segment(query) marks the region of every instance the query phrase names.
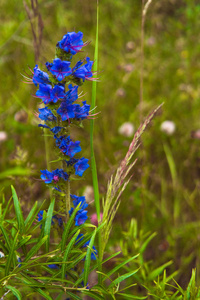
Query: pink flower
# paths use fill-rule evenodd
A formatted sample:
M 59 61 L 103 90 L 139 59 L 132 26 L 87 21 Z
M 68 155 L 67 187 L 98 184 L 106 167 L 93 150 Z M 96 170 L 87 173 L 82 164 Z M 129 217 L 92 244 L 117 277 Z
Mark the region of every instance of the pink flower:
M 92 214 L 90 218 L 91 218 L 91 223 L 96 226 L 98 226 L 98 221 L 97 214 L 95 213 L 93 214 Z M 103 215 L 102 211 L 100 214 L 101 221 L 102 221 Z

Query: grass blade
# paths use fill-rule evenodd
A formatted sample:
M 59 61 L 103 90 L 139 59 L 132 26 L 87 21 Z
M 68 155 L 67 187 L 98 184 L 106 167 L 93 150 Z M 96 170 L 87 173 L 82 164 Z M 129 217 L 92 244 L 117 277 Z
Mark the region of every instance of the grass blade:
M 94 144 L 93 140 L 94 128 L 94 121 L 92 118 L 90 121 L 90 140 L 91 160 L 91 166 L 93 183 L 94 193 L 95 204 L 97 216 L 99 222 L 101 221 L 100 216 L 100 209 L 99 192 L 98 181 L 96 164 L 94 152 Z M 96 34 L 95 51 L 94 56 L 94 60 L 93 71 L 95 72 L 97 71 L 98 61 L 98 13 L 99 15 L 98 8 L 98 0 L 97 2 L 97 17 Z M 91 109 L 92 111 L 95 107 L 96 103 L 96 96 L 97 82 L 94 80 L 92 83 L 92 92 Z
M 33 218 L 34 217 L 35 219 L 35 214 L 37 210 L 37 206 L 38 202 L 36 201 L 34 205 L 28 215 L 24 223 L 25 223 L 26 230 L 27 228 L 29 225 L 29 224 Z
M 139 268 L 135 270 L 125 274 L 121 276 L 120 276 L 113 281 L 109 286 L 109 288 L 112 288 L 116 285 L 128 278 L 132 276 L 136 273 L 137 273 L 140 268 Z
M 92 250 L 94 249 L 92 249 L 94 242 L 97 231 L 98 230 L 95 230 L 92 236 L 87 250 L 85 262 L 84 267 L 84 285 L 86 286 L 88 282 L 88 278 L 90 270 L 91 256 Z
M 18 290 L 12 286 L 8 285 L 6 285 L 5 288 L 6 288 L 12 292 L 15 297 L 19 300 L 22 300 L 22 296 L 19 290 Z
M 11 186 L 12 193 L 14 204 L 14 206 L 16 214 L 18 224 L 19 232 L 23 235 L 25 231 L 25 227 L 24 220 L 22 213 L 21 207 L 15 190 L 13 186 Z
M 126 260 L 120 264 L 118 265 L 109 272 L 108 271 L 107 276 L 109 276 L 109 277 L 113 274 L 117 272 L 117 270 L 118 270 L 122 267 L 130 262 L 134 259 L 138 257 L 140 255 L 138 254 Z M 104 281 L 106 279 L 105 277 Z
M 31 249 L 28 253 L 26 257 L 23 262 L 27 262 L 31 257 L 33 257 L 40 248 L 46 241 L 48 238 L 47 234 L 46 236 L 45 236 Z
M 70 241 L 66 249 L 64 254 L 63 261 L 64 263 L 62 264 L 61 271 L 62 275 L 62 279 L 64 279 L 66 274 L 66 270 L 67 266 L 65 262 L 67 262 L 68 257 L 70 253 L 70 251 L 78 236 L 80 232 L 80 231 L 79 229 Z
M 10 251 L 10 246 L 11 248 L 10 243 L 10 239 L 6 231 L 0 223 L 0 229 L 4 237 L 5 241 L 7 245 L 8 250 Z
M 55 199 L 54 197 L 51 201 L 49 208 L 47 212 L 47 213 L 44 229 L 44 236 L 48 236 L 48 239 L 47 237 L 45 248 L 46 246 L 46 252 L 49 252 L 50 235 L 50 234 L 52 222 L 53 211 L 54 209 Z
M 81 300 L 83 299 L 78 296 L 70 292 L 67 292 L 67 294 L 71 297 L 76 300 Z
M 11 265 L 11 262 L 14 261 L 15 261 L 14 254 L 15 248 L 17 243 L 18 233 L 17 233 L 15 237 L 13 243 L 12 241 L 11 249 L 10 249 L 8 257 L 6 262 L 5 271 L 5 276 L 8 276 L 9 274 L 10 269 Z
M 62 236 L 61 251 L 65 251 L 64 250 L 66 246 L 67 240 L 69 235 L 70 229 L 74 221 L 75 216 L 77 212 L 80 208 L 80 205 L 78 205 L 73 212 L 66 225 L 65 226 L 64 231 Z
M 173 263 L 173 261 L 170 261 L 166 263 L 154 270 L 148 275 L 148 280 L 151 281 L 153 280 L 164 271 L 164 269 Z
M 123 299 L 147 299 L 147 296 L 137 296 L 129 294 L 119 293 L 117 293 L 125 298 Z

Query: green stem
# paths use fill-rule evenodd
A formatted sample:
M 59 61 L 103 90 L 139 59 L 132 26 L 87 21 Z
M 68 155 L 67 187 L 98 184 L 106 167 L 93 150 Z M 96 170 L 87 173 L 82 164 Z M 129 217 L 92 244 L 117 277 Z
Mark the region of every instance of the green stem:
M 99 194 L 98 181 L 96 164 L 94 152 L 94 144 L 93 146 L 94 141 L 93 137 L 94 131 L 94 119 L 90 120 L 90 141 L 91 157 L 91 161 L 92 177 L 93 181 L 94 193 L 95 204 L 98 221 L 100 222 L 100 207 Z M 98 0 L 97 1 L 97 21 L 96 36 L 95 49 L 94 60 L 94 64 L 93 69 L 95 73 L 97 71 L 98 57 Z M 95 108 L 96 100 L 96 89 L 97 85 L 96 81 L 93 81 L 92 86 L 92 97 L 91 110 Z
M 94 131 L 94 122 L 93 118 L 90 122 L 90 140 L 91 160 L 91 164 L 92 174 L 94 193 L 94 197 L 97 216 L 98 221 L 99 223 L 101 222 L 100 211 L 100 204 L 99 193 L 98 180 L 96 164 L 94 152 L 94 141 L 93 137 Z M 99 13 L 99 9 L 98 0 L 97 1 L 97 17 L 96 36 L 95 49 L 94 60 L 94 64 L 93 68 L 94 72 L 97 72 L 98 62 L 98 30 L 99 16 L 98 18 Z M 91 109 L 94 109 L 96 104 L 96 96 L 97 82 L 93 80 L 92 87 L 92 98 Z M 101 230 L 99 230 L 98 235 L 98 250 L 100 254 L 101 252 Z M 102 257 L 98 257 L 100 258 L 99 260 L 98 269 L 101 273 L 102 269 L 102 265 L 101 263 L 102 261 Z M 99 284 L 103 283 L 102 282 L 102 277 L 99 273 L 98 278 Z

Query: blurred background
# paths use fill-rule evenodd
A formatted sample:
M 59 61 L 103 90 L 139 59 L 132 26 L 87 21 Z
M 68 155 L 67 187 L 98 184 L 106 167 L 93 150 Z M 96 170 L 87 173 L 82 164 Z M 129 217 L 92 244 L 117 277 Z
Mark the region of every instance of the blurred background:
M 142 0 L 99 0 L 99 54 L 97 96 L 97 105 L 96 112 L 101 112 L 95 120 L 95 150 L 101 198 L 105 194 L 108 180 L 126 154 L 134 133 L 146 116 L 160 104 L 164 102 L 162 109 L 143 136 L 141 147 L 134 156 L 139 158 L 133 170 L 134 175 L 121 198 L 121 204 L 115 220 L 114 228 L 108 251 L 116 251 L 120 248 L 125 256 L 135 253 L 147 237 L 155 233 L 145 249 L 144 260 L 147 264 L 138 282 L 146 282 L 145 272 L 171 261 L 168 266 L 169 275 L 177 270 L 176 279 L 184 288 L 191 275 L 191 270 L 199 264 L 200 256 L 200 208 L 199 204 L 200 146 L 200 16 L 200 5 L 198 0 L 153 0 L 147 11 L 144 30 L 143 99 L 140 103 L 140 90 L 142 63 L 141 54 L 141 26 Z M 38 125 L 37 113 L 40 101 L 32 96 L 36 90 L 35 86 L 24 84 L 22 74 L 30 73 L 29 66 L 32 70 L 37 62 L 41 70 L 45 70 L 44 62 L 53 60 L 57 41 L 61 40 L 63 35 L 71 31 L 83 31 L 85 41 L 90 41 L 89 45 L 77 56 L 81 58 L 88 56 L 92 59 L 94 54 L 96 23 L 96 0 L 65 0 L 11 1 L 1 0 L 0 9 L 0 176 L 0 190 L 4 190 L 7 200 L 11 195 L 10 184 L 14 185 L 23 204 L 25 215 L 36 200 L 42 203 L 44 199 L 48 200 L 49 192 L 44 183 L 40 181 L 40 170 L 46 169 L 44 138 Z M 82 153 L 85 158 L 90 158 L 89 139 L 89 121 L 86 120 L 84 129 L 75 129 L 72 134 L 74 138 L 81 141 Z M 85 194 L 89 201 L 93 200 L 91 170 L 88 170 L 83 182 L 73 184 L 72 191 L 77 194 Z M 86 82 L 83 86 L 87 103 L 91 102 L 91 82 Z M 137 228 L 134 237 L 128 232 L 131 224 Z M 94 205 L 90 204 L 90 214 L 95 212 Z M 51 160 L 55 159 L 52 145 Z M 197 277 L 200 281 L 200 270 L 197 269 Z

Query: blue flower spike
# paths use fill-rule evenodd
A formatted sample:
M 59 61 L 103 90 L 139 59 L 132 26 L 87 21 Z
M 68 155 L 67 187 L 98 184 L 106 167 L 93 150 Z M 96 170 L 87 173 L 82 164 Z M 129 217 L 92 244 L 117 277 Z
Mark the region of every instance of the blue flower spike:
M 90 107 L 84 99 L 82 101 L 78 98 L 85 96 L 81 93 L 78 93 L 79 85 L 81 85 L 87 80 L 94 80 L 92 71 L 93 61 L 88 57 L 71 65 L 71 60 L 87 43 L 83 43 L 83 32 L 69 32 L 56 44 L 56 58 L 51 62 L 46 63 L 47 73 L 39 69 L 37 64 L 33 70 L 33 74 L 27 79 L 37 87 L 35 97 L 41 99 L 43 103 L 43 107 L 38 109 L 39 113 L 38 116 L 42 122 L 37 126 L 48 129 L 48 134 L 54 138 L 55 144 L 58 149 L 58 162 L 62 161 L 63 169 L 45 170 L 41 170 L 41 178 L 49 187 L 54 189 L 54 193 L 59 195 L 59 199 L 63 199 L 66 193 L 66 181 L 71 181 L 75 179 L 75 176 L 82 177 L 85 171 L 89 168 L 88 159 L 79 155 L 81 151 L 80 142 L 72 140 L 70 136 L 70 128 L 74 126 L 82 127 L 82 121 L 90 117 Z M 85 197 L 72 194 L 70 196 L 72 206 L 67 213 L 70 217 L 76 208 L 78 210 L 74 218 L 74 226 L 82 226 L 88 219 L 87 212 L 87 205 Z M 58 230 L 63 230 L 64 227 L 62 218 L 55 214 L 51 218 L 51 225 Z M 61 268 L 61 265 L 55 261 L 48 262 L 48 267 L 56 270 Z M 44 219 L 45 213 L 42 209 L 38 214 L 37 219 L 40 223 Z M 93 246 L 91 255 L 91 259 L 95 260 L 97 255 L 97 249 Z M 84 234 L 79 234 L 76 245 L 84 238 Z M 89 245 L 90 241 L 86 241 L 81 247 L 86 249 Z

